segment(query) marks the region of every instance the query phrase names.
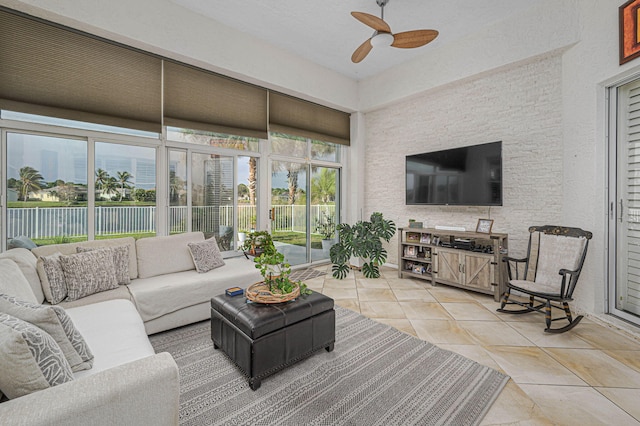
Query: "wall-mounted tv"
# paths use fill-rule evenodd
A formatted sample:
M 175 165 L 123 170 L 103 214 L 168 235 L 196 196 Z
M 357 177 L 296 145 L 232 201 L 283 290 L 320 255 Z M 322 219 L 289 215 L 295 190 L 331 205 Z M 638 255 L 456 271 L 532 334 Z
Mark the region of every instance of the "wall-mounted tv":
M 406 205 L 443 205 L 498 206 L 502 205 L 502 142 L 497 142 L 463 147 L 406 156 Z

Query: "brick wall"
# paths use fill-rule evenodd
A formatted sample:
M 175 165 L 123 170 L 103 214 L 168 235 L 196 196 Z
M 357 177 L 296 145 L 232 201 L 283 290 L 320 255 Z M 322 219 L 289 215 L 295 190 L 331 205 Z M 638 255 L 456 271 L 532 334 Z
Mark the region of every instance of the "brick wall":
M 527 228 L 531 225 L 560 224 L 562 216 L 563 148 L 561 58 L 560 54 L 549 54 L 434 89 L 398 103 L 366 114 L 365 119 L 366 138 L 365 160 L 365 190 L 363 216 L 367 218 L 371 212 L 380 211 L 401 226 L 406 226 L 410 217 L 424 222 L 426 226 L 444 225 L 461 226 L 474 231 L 478 218 L 494 218 L 494 231 L 509 233 L 510 254 L 515 256 L 524 255 L 528 237 Z M 503 141 L 503 207 L 484 207 L 405 206 L 405 155 L 496 141 Z M 397 235 L 387 247 L 389 254 L 388 263 L 397 264 Z

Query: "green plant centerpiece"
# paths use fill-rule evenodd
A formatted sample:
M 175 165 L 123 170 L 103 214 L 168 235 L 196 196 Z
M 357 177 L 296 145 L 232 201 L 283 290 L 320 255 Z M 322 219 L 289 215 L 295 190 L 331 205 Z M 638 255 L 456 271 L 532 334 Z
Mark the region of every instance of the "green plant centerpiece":
M 299 281 L 290 280 L 291 268 L 290 264 L 285 261 L 285 256 L 276 250 L 271 235 L 266 231 L 258 231 L 250 234 L 261 234 L 259 246 L 262 253 L 254 258 L 255 266 L 259 270 L 264 280 L 262 283 L 257 283 L 247 289 L 247 296 L 251 301 L 254 294 L 259 298 L 253 301 L 264 303 L 278 303 L 281 301 L 291 300 L 286 296 L 298 291 L 300 295 L 307 295 L 312 293 L 305 284 Z M 268 290 L 269 294 L 264 290 Z
M 389 242 L 396 232 L 396 224 L 391 220 L 385 220 L 381 212 L 374 212 L 371 216 L 369 221 L 358 221 L 353 226 L 342 223 L 337 226 L 339 241 L 330 249 L 330 257 L 332 264 L 332 276 L 341 280 L 347 276 L 350 268 L 349 263 L 351 257 L 359 257 L 364 260 L 362 271 L 366 278 L 376 278 L 380 277 L 379 265 L 384 264 L 387 258 L 387 252 L 382 244 L 382 240 Z

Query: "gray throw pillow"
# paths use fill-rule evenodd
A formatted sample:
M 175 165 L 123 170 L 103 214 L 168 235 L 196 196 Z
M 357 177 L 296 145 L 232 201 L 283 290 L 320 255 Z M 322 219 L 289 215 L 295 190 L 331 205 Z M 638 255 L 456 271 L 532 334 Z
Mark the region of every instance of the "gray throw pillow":
M 129 265 L 129 246 L 120 246 L 100 248 L 96 247 L 82 247 L 78 246 L 75 250 L 79 253 L 101 250 L 105 250 L 112 253 L 114 263 L 116 279 L 119 285 L 130 284 Z
M 191 242 L 187 244 L 198 273 L 204 273 L 214 269 L 226 265 L 223 259 L 217 243 L 215 237 L 213 237 L 201 242 Z
M 64 272 L 60 263 L 60 258 L 62 255 L 59 251 L 49 256 L 42 256 L 38 259 L 37 268 L 42 284 L 43 293 L 48 302 L 52 304 L 57 304 L 63 301 L 67 296 L 67 287 Z
M 77 300 L 92 294 L 117 288 L 118 284 L 116 278 L 112 252 L 105 250 L 96 250 L 94 251 L 60 256 L 60 263 L 64 272 L 67 285 L 67 301 Z
M 7 314 L 0 313 L 0 372 L 0 389 L 8 398 L 17 398 L 24 395 L 73 380 L 73 374 L 69 364 L 55 340 L 44 331 L 33 325 Z
M 0 311 L 25 321 L 45 331 L 56 341 L 74 372 L 91 368 L 93 364 L 93 355 L 79 331 L 75 327 L 71 319 L 63 308 L 58 306 L 49 306 L 30 303 L 5 294 L 0 294 Z
M 8 242 L 7 247 L 8 250 L 16 248 L 24 248 L 30 250 L 38 246 L 29 238 L 25 236 L 19 236 L 13 238 Z

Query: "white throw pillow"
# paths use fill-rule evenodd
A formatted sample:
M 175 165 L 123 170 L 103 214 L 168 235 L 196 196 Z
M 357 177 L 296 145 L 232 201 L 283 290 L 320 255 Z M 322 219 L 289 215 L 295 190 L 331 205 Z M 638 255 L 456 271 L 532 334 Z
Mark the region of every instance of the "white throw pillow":
M 212 237 L 204 241 L 195 243 L 191 242 L 187 244 L 197 271 L 199 273 L 205 273 L 214 269 L 225 265 L 215 237 Z
M 25 321 L 45 331 L 56 341 L 74 372 L 91 368 L 93 364 L 93 355 L 82 336 L 76 328 L 64 309 L 58 306 L 49 306 L 30 303 L 8 295 L 0 294 L 0 311 Z
M 60 263 L 64 272 L 67 288 L 67 301 L 77 300 L 83 297 L 100 292 L 118 288 L 118 283 L 116 279 L 114 262 L 112 253 L 107 250 L 96 250 L 94 251 L 60 256 Z
M 73 380 L 73 374 L 71 368 L 62 351 L 54 339 L 44 331 L 33 325 L 7 314 L 0 313 L 0 376 L 0 389 L 8 398 L 17 398 L 24 395 Z
M 37 303 L 37 300 L 27 280 L 16 263 L 12 260 L 8 259 L 0 259 L 0 292 L 6 294 L 11 295 L 32 303 Z

